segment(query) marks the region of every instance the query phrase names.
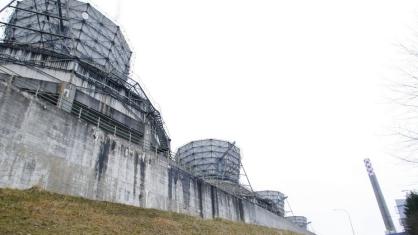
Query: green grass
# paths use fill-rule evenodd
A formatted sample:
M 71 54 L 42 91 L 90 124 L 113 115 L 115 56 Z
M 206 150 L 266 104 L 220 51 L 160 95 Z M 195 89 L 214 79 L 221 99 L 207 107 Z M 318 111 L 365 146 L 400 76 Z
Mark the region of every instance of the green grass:
M 5 189 L 0 189 L 0 234 L 20 234 L 24 235 L 47 234 L 154 234 L 158 235 L 195 234 L 219 234 L 225 235 L 234 234 L 238 235 L 247 234 L 295 235 L 299 234 L 258 226 L 231 222 L 223 220 L 207 220 L 180 214 L 150 209 L 146 209 L 106 202 L 102 202 L 51 193 L 34 188 L 24 191 Z

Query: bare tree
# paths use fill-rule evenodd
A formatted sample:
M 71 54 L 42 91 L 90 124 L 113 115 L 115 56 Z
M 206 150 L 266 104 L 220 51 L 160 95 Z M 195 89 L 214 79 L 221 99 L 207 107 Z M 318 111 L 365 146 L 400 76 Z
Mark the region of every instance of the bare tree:
M 413 41 L 407 44 L 400 45 L 401 52 L 404 56 L 404 60 L 402 62 L 402 68 L 398 68 L 399 73 L 390 83 L 390 100 L 398 106 L 398 115 L 402 117 L 397 119 L 398 122 L 395 128 L 396 136 L 399 137 L 398 147 L 393 156 L 407 163 L 418 166 L 418 40 L 413 40 Z M 418 31 L 415 36 L 418 39 Z

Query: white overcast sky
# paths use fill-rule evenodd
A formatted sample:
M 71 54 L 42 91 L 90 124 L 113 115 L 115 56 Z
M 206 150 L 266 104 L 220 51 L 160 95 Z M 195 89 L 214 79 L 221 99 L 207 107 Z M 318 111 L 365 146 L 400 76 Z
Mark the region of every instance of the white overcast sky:
M 145 1 L 91 0 L 93 4 L 122 26 L 134 52 L 133 71 L 161 111 L 172 139 L 173 150 L 189 141 L 204 138 L 218 138 L 237 142 L 243 153 L 243 162 L 254 188 L 258 190 L 278 190 L 288 195 L 294 214 L 307 216 L 312 223 L 312 228 L 320 235 L 347 235 L 351 233 L 347 217 L 343 213 L 332 211 L 335 207 L 350 211 L 357 235 L 384 235 L 384 226 L 362 160 L 367 157 L 371 159 L 395 222 L 399 226 L 394 200 L 402 197 L 405 190 L 418 188 L 417 173 L 392 156 L 391 145 L 396 144 L 393 137 L 389 137 L 397 123 L 395 107 L 386 97 L 387 81 L 399 79 L 396 70 L 402 67 L 399 44 L 411 37 L 414 30 L 418 32 L 418 0 L 287 0 L 161 0 Z

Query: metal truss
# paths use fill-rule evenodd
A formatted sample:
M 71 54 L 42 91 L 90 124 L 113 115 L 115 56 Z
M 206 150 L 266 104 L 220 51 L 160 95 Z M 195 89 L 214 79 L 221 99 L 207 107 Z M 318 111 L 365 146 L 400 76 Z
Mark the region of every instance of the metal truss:
M 0 64 L 14 63 L 25 66 L 36 68 L 47 68 L 72 72 L 82 79 L 95 86 L 95 90 L 106 93 L 122 102 L 126 107 L 135 109 L 145 114 L 150 121 L 159 139 L 161 147 L 158 151 L 170 154 L 170 140 L 160 113 L 153 105 L 141 87 L 139 83 L 129 77 L 129 65 L 132 52 L 123 36 L 119 27 L 95 9 L 90 4 L 72 0 L 26 0 L 20 1 L 12 0 L 0 9 L 0 26 L 3 30 L 4 35 L 0 42 Z M 30 58 L 19 55 L 19 51 L 24 51 L 32 54 Z
M 73 0 L 26 0 L 20 1 L 12 0 L 0 10 L 0 14 L 9 20 L 0 22 L 4 29 L 4 42 L 13 42 L 27 44 L 41 48 L 75 56 L 82 60 L 92 63 L 104 70 L 115 70 L 119 73 L 125 75 L 129 73 L 130 64 L 130 60 L 132 53 L 119 27 L 94 8 L 89 4 Z M 8 11 L 9 15 L 6 14 L 8 9 L 13 11 Z

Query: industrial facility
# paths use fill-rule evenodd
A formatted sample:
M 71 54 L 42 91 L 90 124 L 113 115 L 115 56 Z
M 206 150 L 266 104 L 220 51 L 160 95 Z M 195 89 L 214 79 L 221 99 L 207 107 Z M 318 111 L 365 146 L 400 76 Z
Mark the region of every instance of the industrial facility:
M 12 0 L 0 10 L 0 16 L 9 20 L 0 22 L 3 27 L 3 36 L 0 46 L 0 97 L 5 102 L 0 102 L 0 124 L 3 131 L 0 135 L 5 144 L 0 146 L 1 153 L 0 169 L 11 173 L 6 177 L 0 177 L 0 187 L 27 188 L 38 184 L 47 190 L 94 199 L 118 202 L 138 206 L 168 210 L 209 218 L 223 218 L 290 230 L 310 235 L 305 217 L 286 217 L 285 205 L 286 195 L 277 191 L 254 191 L 243 166 L 239 147 L 234 142 L 212 139 L 193 141 L 179 148 L 175 155 L 171 152 L 170 140 L 160 113 L 153 105 L 139 84 L 129 76 L 132 53 L 126 40 L 118 26 L 88 3 L 75 0 Z M 20 129 L 25 125 L 28 129 Z
M 170 155 L 170 139 L 166 133 L 160 113 L 155 109 L 138 83 L 129 77 L 129 71 L 130 59 L 132 54 L 119 27 L 89 4 L 73 0 L 63 1 L 23 0 L 25 1 L 11 1 L 2 11 L 12 10 L 9 21 L 0 23 L 5 25 L 3 41 L 0 45 L 0 61 L 2 66 L 1 71 L 3 79 L 15 77 L 12 84 L 40 98 L 57 105 L 64 110 L 105 130 L 129 141 Z M 144 141 L 145 126 L 146 122 L 150 122 L 150 141 Z
M 188 169 L 192 171 L 194 175 L 201 177 L 207 180 L 220 181 L 227 181 L 238 184 L 239 180 L 241 161 L 240 151 L 238 147 L 235 146 L 235 143 L 231 143 L 224 141 L 212 139 L 193 141 L 179 148 L 176 155 L 176 159 L 179 164 L 184 166 Z
M 226 141 L 214 139 L 205 139 L 203 140 L 193 141 L 179 148 L 176 153 L 175 157 L 176 163 L 189 171 L 194 175 L 214 185 L 219 188 L 241 198 L 254 199 L 254 193 L 242 165 L 241 160 L 240 149 L 233 143 Z M 248 184 L 244 184 L 240 182 L 241 168 Z
M 260 206 L 281 217 L 285 217 L 286 213 L 285 208 L 285 201 L 288 197 L 284 194 L 278 191 L 267 190 L 263 191 L 254 191 L 252 187 L 248 176 L 242 163 L 239 146 L 238 148 L 235 142 L 230 142 L 222 140 L 212 139 L 204 139 L 190 142 L 180 147 L 177 151 L 175 157 L 177 164 L 186 169 L 194 175 L 237 197 L 248 199 Z M 285 218 L 289 221 L 305 229 L 308 225 L 306 217 L 293 215 Z

